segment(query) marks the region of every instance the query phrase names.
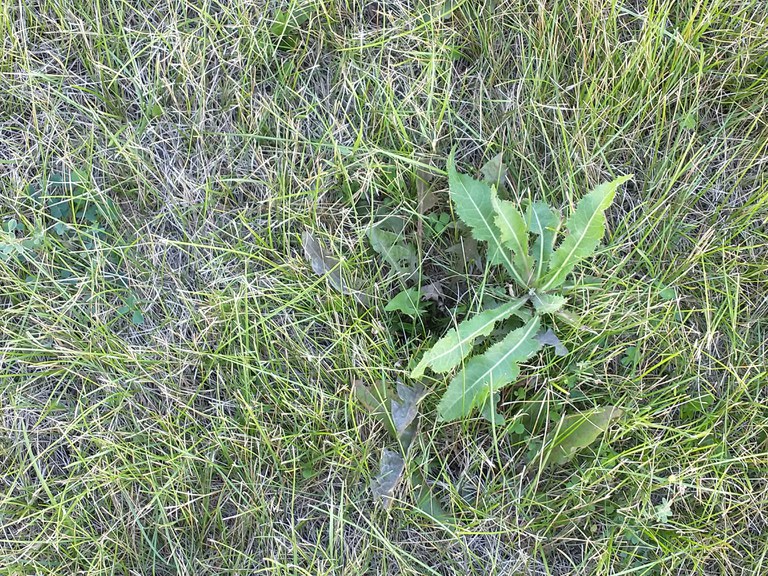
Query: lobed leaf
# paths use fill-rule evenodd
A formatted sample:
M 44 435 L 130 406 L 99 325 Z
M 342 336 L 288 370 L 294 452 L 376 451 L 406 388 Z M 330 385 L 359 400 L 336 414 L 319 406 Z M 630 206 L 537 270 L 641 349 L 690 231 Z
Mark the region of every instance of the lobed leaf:
M 438 373 L 446 372 L 458 365 L 471 351 L 475 340 L 479 337 L 489 335 L 493 330 L 497 322 L 501 321 L 509 317 L 521 308 L 526 302 L 527 298 L 521 298 L 510 302 L 493 309 L 482 311 L 471 318 L 460 323 L 439 340 L 435 344 L 422 358 L 411 374 L 411 378 L 420 378 L 424 373 L 427 367 Z
M 495 222 L 496 214 L 494 210 L 492 199 L 492 189 L 487 183 L 479 181 L 466 174 L 461 174 L 456 170 L 453 153 L 448 159 L 448 176 L 450 193 L 458 214 L 462 221 L 469 226 L 475 239 L 488 242 L 488 259 L 490 264 L 503 264 L 516 281 L 521 285 L 525 285 L 523 278 L 513 264 L 511 256 L 508 252 L 501 238 L 501 233 Z
M 492 204 L 496 214 L 495 223 L 500 232 L 502 241 L 513 253 L 513 264 L 517 269 L 521 277 L 526 280 L 526 287 L 530 276 L 530 258 L 528 252 L 528 230 L 522 215 L 515 204 L 508 201 L 500 200 L 493 189 L 491 195 Z
M 483 354 L 472 358 L 460 372 L 451 381 L 438 406 L 438 413 L 443 420 L 454 420 L 468 415 L 474 407 L 482 406 L 488 396 L 513 381 L 519 373 L 519 363 L 528 359 L 540 349 L 541 345 L 536 336 L 540 323 L 540 318 L 535 316 L 521 328 L 511 331 L 503 340 L 492 346 Z
M 536 310 L 540 314 L 552 314 L 560 310 L 566 302 L 566 298 L 556 294 L 539 294 L 537 293 L 530 296 Z
M 533 268 L 533 275 L 535 280 L 541 278 L 553 252 L 556 235 L 560 225 L 560 218 L 545 202 L 532 202 L 526 211 L 526 221 L 529 231 L 537 236 L 533 245 L 532 255 L 534 263 Z
M 576 209 L 566 223 L 568 234 L 559 247 L 552 255 L 549 265 L 549 270 L 541 282 L 541 290 L 546 291 L 562 284 L 566 277 L 580 260 L 593 254 L 603 236 L 605 228 L 605 217 L 604 213 L 613 200 L 617 187 L 633 177 L 629 175 L 620 177 L 608 183 L 604 183 L 598 186 L 579 201 Z

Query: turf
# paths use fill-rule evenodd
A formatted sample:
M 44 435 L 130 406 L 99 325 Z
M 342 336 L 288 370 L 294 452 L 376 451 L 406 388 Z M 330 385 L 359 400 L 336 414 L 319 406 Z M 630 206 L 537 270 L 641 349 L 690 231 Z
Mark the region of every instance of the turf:
M 764 574 L 768 569 L 768 414 L 766 409 L 768 312 L 768 6 L 760 0 L 541 1 L 263 1 L 23 0 L 0 4 L 0 187 L 2 232 L 0 275 L 0 574 L 176 575 L 331 574 Z M 597 258 L 579 271 L 602 279 L 601 289 L 582 289 L 570 304 L 583 318 L 583 330 L 558 324 L 568 357 L 543 357 L 523 369 L 524 382 L 563 409 L 612 404 L 625 412 L 592 450 L 562 467 L 541 470 L 525 461 L 526 442 L 477 418 L 450 424 L 435 422 L 435 404 L 447 380 L 432 379 L 411 466 L 427 468 L 436 495 L 456 522 L 442 525 L 416 509 L 406 484 L 389 511 L 373 502 L 369 486 L 388 436 L 352 395 L 352 382 L 406 381 L 410 366 L 461 310 L 473 309 L 503 278 L 476 258 L 454 271 L 454 300 L 434 322 L 410 327 L 382 308 L 399 287 L 364 235 L 385 214 L 407 219 L 426 275 L 448 269 L 447 245 L 418 235 L 426 222 L 418 197 L 424 185 L 437 195 L 430 214 L 449 213 L 444 164 L 453 147 L 461 169 L 472 173 L 488 158 L 503 151 L 510 197 L 570 206 L 592 186 L 617 174 L 635 174 L 609 212 L 609 233 Z M 76 170 L 86 176 L 81 199 L 68 184 L 58 186 L 68 206 L 115 206 L 59 229 L 27 187 Z M 304 260 L 300 237 L 308 229 L 341 260 L 345 278 L 367 295 L 367 306 L 335 289 Z M 6 232 L 12 218 L 25 229 Z

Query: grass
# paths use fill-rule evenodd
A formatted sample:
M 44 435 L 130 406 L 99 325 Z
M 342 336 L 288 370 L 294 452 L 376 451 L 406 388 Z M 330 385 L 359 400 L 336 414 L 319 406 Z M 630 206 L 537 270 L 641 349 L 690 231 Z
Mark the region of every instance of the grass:
M 768 129 L 768 7 L 758 0 L 599 1 L 393 2 L 177 2 L 46 0 L 3 4 L 0 10 L 0 187 L 2 218 L 51 227 L 23 193 L 28 184 L 56 171 L 82 170 L 92 176 L 91 200 L 111 198 L 120 211 L 106 238 L 87 246 L 77 233 L 61 236 L 50 230 L 29 259 L 0 262 L 0 574 L 701 574 L 762 574 L 768 570 L 768 416 L 766 409 L 768 310 Z M 603 290 L 584 290 L 573 302 L 588 330 L 559 327 L 571 355 L 523 370 L 529 384 L 563 407 L 617 404 L 626 413 L 593 452 L 545 473 L 524 463 L 525 446 L 503 427 L 494 431 L 478 419 L 450 425 L 433 421 L 437 392 L 429 395 L 414 460 L 432 458 L 436 493 L 458 522 L 453 530 L 439 526 L 415 509 L 406 490 L 388 513 L 373 504 L 368 487 L 387 437 L 351 396 L 351 382 L 405 379 L 410 361 L 441 333 L 434 327 L 406 335 L 382 308 L 397 287 L 365 242 L 365 229 L 385 212 L 419 219 L 414 175 L 429 166 L 440 211 L 448 211 L 444 159 L 454 145 L 462 168 L 470 171 L 499 151 L 505 152 L 512 195 L 571 205 L 592 185 L 613 175 L 636 174 L 612 208 L 606 246 L 586 273 L 602 277 Z M 330 245 L 351 277 L 372 297 L 370 308 L 332 290 L 303 260 L 299 237 L 307 228 Z M 496 273 L 462 269 L 455 299 L 475 307 Z M 270 31 L 279 9 L 309 7 L 310 19 L 282 39 Z M 425 271 L 445 268 L 445 250 L 420 239 Z M 116 311 L 133 295 L 145 319 L 139 326 Z

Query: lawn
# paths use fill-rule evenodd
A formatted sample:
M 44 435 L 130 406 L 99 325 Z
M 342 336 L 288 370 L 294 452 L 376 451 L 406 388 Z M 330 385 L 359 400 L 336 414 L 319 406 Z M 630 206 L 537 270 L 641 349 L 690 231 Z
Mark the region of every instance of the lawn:
M 38 0 L 0 2 L 0 575 L 571 575 L 758 575 L 768 573 L 768 7 L 764 0 L 285 0 Z M 371 493 L 383 450 L 394 442 L 355 393 L 356 386 L 416 384 L 410 373 L 424 352 L 457 322 L 508 290 L 506 277 L 460 224 L 449 197 L 446 164 L 452 149 L 461 172 L 471 174 L 500 153 L 506 166 L 503 197 L 518 204 L 541 199 L 567 213 L 595 184 L 633 173 L 616 194 L 600 250 L 576 269 L 577 287 L 567 303 L 576 321 L 550 320 L 569 352 L 561 358 L 548 349 L 524 363 L 517 384 L 503 391 L 498 409 L 507 423 L 493 426 L 477 414 L 448 423 L 437 418 L 437 404 L 452 375 L 427 372 L 418 433 L 406 460 L 408 472 L 387 509 Z M 515 405 L 542 398 L 552 416 L 614 405 L 623 412 L 594 443 L 563 465 L 546 466 L 534 455 L 544 433 L 527 435 L 515 427 Z M 385 221 L 396 226 L 416 270 L 406 281 L 370 243 L 369 230 Z M 406 286 L 440 289 L 416 319 L 384 307 Z M 304 254 L 309 234 L 340 267 L 319 275 Z M 443 515 L 420 510 L 413 473 L 427 481 Z

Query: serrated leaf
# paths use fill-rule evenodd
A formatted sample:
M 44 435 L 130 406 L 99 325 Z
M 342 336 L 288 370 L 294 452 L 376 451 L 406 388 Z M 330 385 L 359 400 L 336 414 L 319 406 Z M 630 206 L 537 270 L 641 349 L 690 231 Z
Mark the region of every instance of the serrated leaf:
M 528 230 L 522 215 L 515 204 L 508 201 L 500 200 L 493 189 L 491 195 L 492 204 L 496 214 L 494 221 L 500 232 L 502 241 L 513 252 L 513 263 L 524 280 L 528 281 L 530 274 L 530 258 L 528 254 Z
M 551 258 L 548 272 L 542 280 L 541 291 L 546 291 L 563 283 L 566 277 L 580 260 L 593 254 L 603 236 L 605 229 L 605 217 L 604 213 L 611 203 L 619 186 L 632 178 L 630 174 L 598 186 L 579 201 L 576 209 L 566 223 L 568 234 Z
M 372 482 L 371 488 L 375 498 L 380 499 L 385 509 L 391 505 L 394 492 L 401 481 L 405 465 L 404 460 L 400 453 L 383 448 L 380 463 L 380 470 L 378 475 Z
M 496 215 L 492 203 L 492 188 L 487 184 L 477 180 L 466 174 L 460 174 L 456 169 L 452 153 L 448 161 L 448 176 L 450 193 L 458 214 L 462 221 L 469 226 L 475 239 L 488 242 L 488 259 L 490 264 L 503 264 L 516 281 L 521 285 L 525 285 L 524 280 L 513 264 L 512 259 L 501 238 L 501 233 L 495 222 Z
M 539 341 L 542 345 L 549 345 L 555 347 L 555 354 L 558 356 L 564 356 L 568 354 L 568 350 L 561 342 L 555 333 L 550 329 L 548 329 L 544 332 L 540 333 L 537 337 Z
M 397 311 L 407 315 L 413 318 L 420 316 L 424 311 L 420 305 L 420 292 L 418 288 L 408 288 L 400 292 L 390 300 L 384 309 L 391 312 Z
M 612 406 L 607 406 L 584 413 L 564 416 L 557 427 L 548 434 L 545 440 L 545 450 L 549 450 L 549 454 L 544 465 L 555 465 L 564 463 L 571 459 L 578 451 L 589 446 L 594 442 L 606 431 L 612 420 L 621 416 L 622 410 Z
M 379 226 L 370 228 L 367 234 L 372 248 L 388 263 L 394 273 L 401 275 L 410 276 L 414 274 L 417 268 L 418 262 L 418 258 L 416 250 L 413 245 L 404 241 L 402 235 L 383 229 Z
M 485 310 L 462 322 L 439 340 L 435 344 L 422 358 L 411 374 L 411 378 L 420 378 L 424 373 L 427 367 L 438 373 L 447 372 L 459 364 L 471 351 L 475 340 L 479 337 L 491 334 L 497 322 L 501 321 L 511 316 L 525 304 L 527 298 L 522 298 L 510 302 L 493 309 Z
M 503 153 L 499 153 L 486 162 L 481 169 L 481 173 L 485 182 L 499 190 L 503 190 L 506 178 L 506 167 L 503 161 Z
M 536 235 L 532 250 L 534 279 L 539 279 L 543 274 L 554 250 L 554 245 L 557 232 L 560 226 L 560 218 L 545 202 L 532 202 L 526 211 L 526 221 L 529 231 Z
M 488 395 L 500 389 L 514 380 L 519 373 L 519 363 L 528 359 L 540 349 L 541 345 L 535 337 L 540 324 L 539 316 L 535 316 L 522 327 L 512 331 L 500 342 L 492 346 L 483 354 L 472 358 L 460 372 L 452 380 L 438 406 L 438 413 L 443 420 L 453 420 L 469 415 L 473 408 L 481 406 Z
M 562 296 L 554 294 L 537 294 L 532 294 L 531 299 L 537 312 L 541 314 L 552 314 L 560 310 L 566 302 L 566 298 Z

